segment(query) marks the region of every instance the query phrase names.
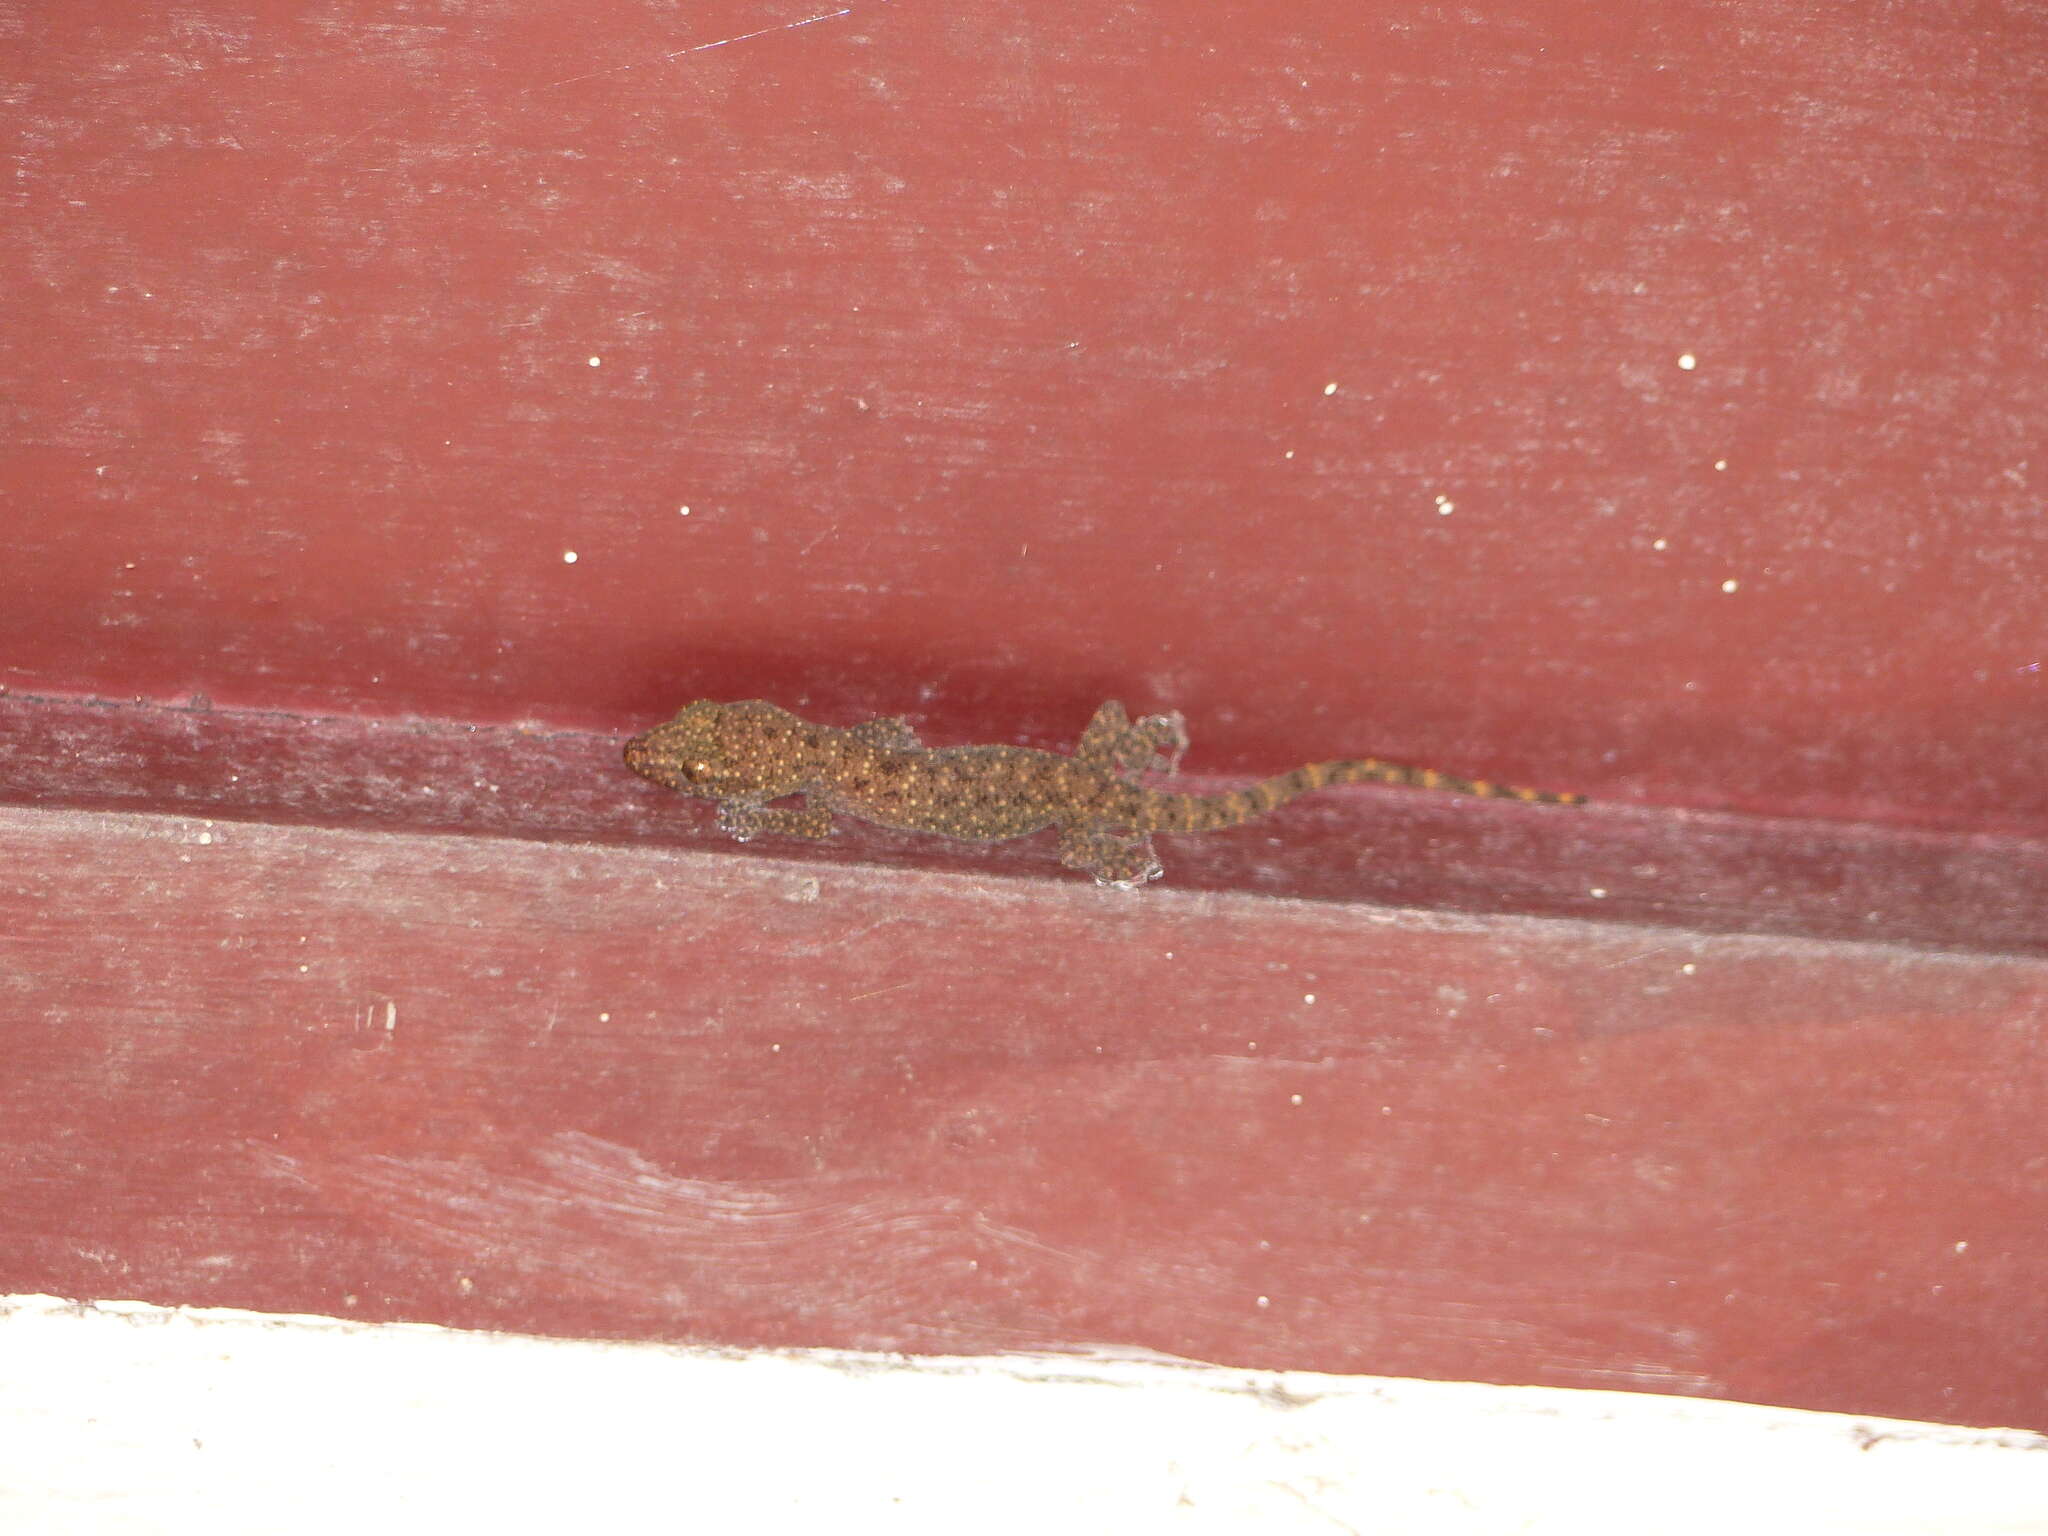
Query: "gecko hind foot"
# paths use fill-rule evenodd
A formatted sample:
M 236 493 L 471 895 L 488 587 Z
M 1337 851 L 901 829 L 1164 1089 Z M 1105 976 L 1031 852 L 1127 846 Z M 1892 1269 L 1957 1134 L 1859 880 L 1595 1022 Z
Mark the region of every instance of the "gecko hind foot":
M 1083 733 L 1074 755 L 1078 761 L 1109 769 L 1125 779 L 1133 779 L 1147 772 L 1175 772 L 1188 743 L 1184 719 L 1178 711 L 1151 715 L 1131 721 L 1120 701 L 1110 700 L 1101 705 Z
M 1184 716 L 1178 710 L 1142 717 L 1134 724 L 1133 731 L 1144 736 L 1150 746 L 1150 757 L 1141 771 L 1154 771 L 1170 774 L 1177 773 L 1180 760 L 1189 745 Z

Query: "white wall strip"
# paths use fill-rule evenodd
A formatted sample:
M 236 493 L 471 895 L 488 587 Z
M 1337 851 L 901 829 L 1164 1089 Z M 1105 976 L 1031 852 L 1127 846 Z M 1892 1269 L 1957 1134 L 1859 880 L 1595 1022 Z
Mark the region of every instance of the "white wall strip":
M 1655 1533 L 2048 1534 L 2048 1438 L 2022 1432 L 1973 1430 L 1658 1396 L 1235 1370 L 1105 1354 L 962 1359 L 692 1350 L 20 1296 L 0 1299 L 0 1528 L 14 1536 L 394 1531 L 801 1532 L 1146 1533 Z

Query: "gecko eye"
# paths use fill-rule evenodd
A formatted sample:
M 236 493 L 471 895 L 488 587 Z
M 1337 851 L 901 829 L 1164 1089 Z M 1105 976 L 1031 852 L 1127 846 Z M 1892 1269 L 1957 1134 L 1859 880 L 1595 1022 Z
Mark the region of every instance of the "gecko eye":
M 682 770 L 684 777 L 693 783 L 702 783 L 713 776 L 713 765 L 707 761 L 699 760 L 684 764 Z

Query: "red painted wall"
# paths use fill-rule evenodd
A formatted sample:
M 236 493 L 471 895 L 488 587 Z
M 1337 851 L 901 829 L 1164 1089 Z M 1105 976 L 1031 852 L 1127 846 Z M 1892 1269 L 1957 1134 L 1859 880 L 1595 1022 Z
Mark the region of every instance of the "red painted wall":
M 319 9 L 216 2 L 198 7 L 36 6 L 10 23 L 15 156 L 0 244 L 1 511 L 0 678 L 12 689 L 624 729 L 697 694 L 777 697 L 839 718 L 908 710 L 939 739 L 1069 740 L 1104 695 L 1188 712 L 1197 771 L 1262 771 L 1308 757 L 1370 752 L 1651 802 L 2038 832 L 2048 829 L 2048 530 L 2041 515 L 2048 20 L 2023 5 L 1875 15 L 1769 2 L 1718 8 L 984 5 L 475 7 L 348 0 Z
M 0 1288 L 713 1343 L 949 1349 L 1141 1346 L 1241 1364 L 1672 1390 L 1974 1422 L 2045 1424 L 2042 1029 L 2048 1024 L 2048 529 L 2039 485 L 2048 372 L 2048 14 L 2034 8 L 1164 6 L 936 4 L 199 4 L 0 8 L 0 92 L 13 133 L 0 253 L 0 803 L 0 874 Z M 1360 752 L 1590 793 L 1581 813 L 1354 790 L 1217 838 L 1168 839 L 1165 889 L 1102 893 L 1059 872 L 1044 844 L 982 849 L 854 829 L 822 848 L 734 847 L 617 764 L 617 741 L 694 696 L 768 697 L 834 722 L 907 713 L 930 740 L 1068 744 L 1103 697 L 1187 713 L 1198 776 Z

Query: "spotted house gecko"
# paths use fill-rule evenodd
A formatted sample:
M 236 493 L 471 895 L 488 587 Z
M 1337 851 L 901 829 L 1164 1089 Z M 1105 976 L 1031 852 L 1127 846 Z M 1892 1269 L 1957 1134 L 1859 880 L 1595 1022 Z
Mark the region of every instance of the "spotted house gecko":
M 1584 797 L 1507 786 L 1369 759 L 1310 763 L 1245 789 L 1204 796 L 1153 789 L 1139 779 L 1147 771 L 1174 772 L 1188 741 L 1179 713 L 1129 718 L 1120 702 L 1099 707 L 1072 755 L 1003 745 L 925 748 L 903 718 L 874 718 L 848 729 L 813 724 L 771 703 L 697 701 L 624 747 L 626 766 L 654 783 L 719 802 L 718 826 L 742 842 L 765 832 L 820 839 L 830 834 L 835 813 L 882 825 L 982 842 L 1014 838 L 1057 824 L 1060 862 L 1110 885 L 1134 887 L 1162 873 L 1150 836 L 1236 827 L 1316 788 L 1351 783 L 1395 784 L 1556 805 L 1581 805 Z M 775 807 L 768 802 L 801 795 L 802 807 Z
M 873 719 L 848 728 L 814 724 L 755 697 L 733 706 L 700 698 L 670 721 L 627 741 L 627 767 L 658 784 L 719 803 L 719 826 L 743 843 L 769 830 L 797 838 L 828 838 L 834 814 L 976 842 L 995 842 L 1059 824 L 1059 863 L 1093 874 L 1102 885 L 1142 885 L 1160 874 L 1150 837 L 1157 831 L 1208 831 L 1242 824 L 1327 784 L 1402 784 L 1545 805 L 1581 805 L 1583 799 L 1368 759 L 1312 763 L 1224 795 L 1180 795 L 1141 783 L 1141 773 L 1176 771 L 1189 740 L 1181 715 L 1146 715 L 1134 722 L 1113 697 L 1088 724 L 1071 758 L 1030 748 L 926 748 L 902 718 Z M 795 795 L 803 797 L 801 808 L 769 805 Z

